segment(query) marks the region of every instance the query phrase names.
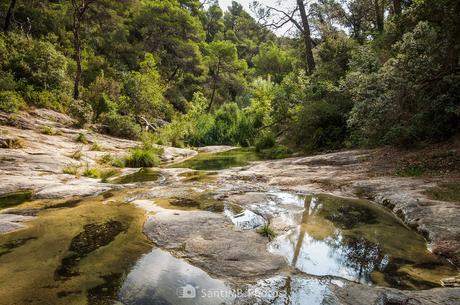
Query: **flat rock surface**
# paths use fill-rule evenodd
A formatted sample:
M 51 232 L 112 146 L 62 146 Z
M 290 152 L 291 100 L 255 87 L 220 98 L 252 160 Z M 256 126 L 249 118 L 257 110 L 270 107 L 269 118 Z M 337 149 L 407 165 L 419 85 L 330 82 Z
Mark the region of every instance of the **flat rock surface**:
M 94 166 L 101 157 L 107 154 L 118 157 L 123 157 L 132 148 L 140 144 L 139 142 L 111 137 L 87 130 L 72 128 L 73 121 L 70 117 L 50 110 L 42 109 L 36 109 L 29 113 L 23 112 L 10 116 L 0 112 L 0 132 L 4 137 L 19 139 L 23 147 L 14 149 L 0 149 L 0 194 L 11 192 L 20 189 L 29 189 L 34 191 L 34 198 L 56 198 L 68 196 L 85 196 L 94 195 L 115 187 L 107 184 L 101 183 L 99 179 L 93 179 L 63 174 L 63 169 L 68 165 L 77 166 L 82 168 Z M 163 161 L 171 161 L 189 157 L 198 154 L 194 150 L 164 147 Z M 56 134 L 52 135 L 43 134 L 40 130 L 44 127 L 51 127 Z M 86 136 L 88 143 L 84 144 L 76 141 L 80 133 Z M 90 149 L 94 143 L 103 149 L 97 152 Z M 81 152 L 81 157 L 78 161 L 71 157 L 76 152 Z
M 272 275 L 286 265 L 285 260 L 266 251 L 267 239 L 251 230 L 236 230 L 234 225 L 227 218 L 221 214 L 203 211 L 182 211 L 169 210 L 160 212 L 149 218 L 145 225 L 145 234 L 161 247 L 174 252 L 178 257 L 186 259 L 195 265 L 218 277 L 229 279 L 235 282 Z

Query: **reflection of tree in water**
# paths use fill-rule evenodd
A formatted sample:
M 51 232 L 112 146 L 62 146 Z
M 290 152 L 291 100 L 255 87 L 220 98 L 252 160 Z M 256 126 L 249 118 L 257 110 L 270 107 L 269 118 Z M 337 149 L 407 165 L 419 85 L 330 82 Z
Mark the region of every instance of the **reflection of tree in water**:
M 334 250 L 342 254 L 340 264 L 357 271 L 358 280 L 365 280 L 367 283 L 370 279 L 369 276 L 372 271 L 380 267 L 384 257 L 382 251 L 378 245 L 364 238 L 350 235 L 336 234 L 324 240 Z M 349 226 L 354 226 L 359 222 L 375 223 L 376 217 L 369 209 L 362 209 L 352 206 L 346 207 L 339 207 L 331 217 L 335 220 L 340 222 L 344 225 Z M 309 201 L 307 197 L 304 204 L 304 211 L 302 215 L 301 223 L 306 224 L 311 216 L 319 213 L 326 208 L 317 198 L 313 198 Z M 292 262 L 292 266 L 296 266 L 301 250 L 303 241 L 306 233 L 304 230 L 300 230 L 294 249 Z M 352 219 L 348 224 L 345 218 Z
M 334 249 L 339 253 L 341 253 L 341 265 L 345 266 L 354 270 L 357 272 L 358 280 L 363 280 L 366 282 L 370 282 L 370 273 L 381 266 L 384 258 L 385 258 L 384 254 L 378 245 L 362 237 L 338 234 L 337 235 L 326 240 L 329 246 Z

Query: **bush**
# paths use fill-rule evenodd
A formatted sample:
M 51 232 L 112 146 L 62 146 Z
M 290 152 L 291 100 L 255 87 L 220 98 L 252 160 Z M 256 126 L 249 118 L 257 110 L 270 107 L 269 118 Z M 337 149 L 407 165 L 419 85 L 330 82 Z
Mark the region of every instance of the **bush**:
M 295 136 L 296 144 L 301 147 L 307 150 L 336 149 L 340 148 L 344 145 L 344 141 L 347 136 L 346 121 L 346 114 L 340 111 L 337 106 L 321 100 L 319 101 L 305 103 L 298 116 Z
M 259 134 L 255 141 L 255 148 L 258 153 L 264 149 L 266 149 L 271 148 L 275 146 L 276 142 L 276 141 L 275 137 L 273 133 L 268 131 L 264 131 Z
M 22 108 L 23 108 L 25 104 L 23 98 L 17 92 L 13 91 L 4 91 L 0 92 L 0 110 L 8 113 L 12 113 L 16 112 Z
M 160 156 L 163 150 L 151 148 L 142 148 L 138 147 L 140 148 L 135 148 L 131 150 L 130 154 L 125 158 L 125 166 L 135 168 L 146 167 L 153 167 L 159 165 L 160 161 Z
M 62 93 L 57 91 L 44 90 L 40 91 L 34 91 L 34 88 L 28 87 L 25 94 L 28 103 L 43 108 L 47 108 L 52 109 L 56 111 L 63 112 L 67 105 L 71 103 L 71 97 Z
M 77 121 L 77 126 L 79 127 L 83 127 L 87 124 L 92 122 L 93 112 L 91 105 L 90 105 L 82 100 L 77 100 L 70 103 L 69 107 L 69 111 L 73 118 L 74 117 Z
M 141 128 L 131 117 L 127 116 L 120 115 L 116 113 L 109 113 L 101 115 L 100 121 L 103 126 L 103 131 L 110 135 L 131 139 L 138 139 L 141 133 Z

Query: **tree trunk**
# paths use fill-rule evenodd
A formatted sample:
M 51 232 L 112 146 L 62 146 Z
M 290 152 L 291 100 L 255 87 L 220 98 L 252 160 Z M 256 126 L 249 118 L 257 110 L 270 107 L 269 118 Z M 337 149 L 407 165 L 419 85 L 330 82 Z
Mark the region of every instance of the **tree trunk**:
M 13 16 L 14 11 L 16 3 L 16 0 L 11 0 L 10 3 L 9 8 L 7 14 L 5 18 L 4 31 L 5 33 L 9 31 L 11 27 L 11 23 Z
M 402 12 L 401 0 L 393 0 L 393 6 L 395 15 L 400 15 Z
M 303 37 L 305 45 L 306 50 L 306 61 L 308 69 L 308 73 L 311 74 L 314 72 L 316 67 L 312 51 L 311 34 L 308 20 L 305 7 L 303 0 L 297 0 L 297 2 L 300 12 L 302 22 L 303 32 Z
M 73 31 L 74 39 L 74 55 L 77 66 L 77 68 L 74 83 L 74 92 L 73 96 L 75 100 L 78 100 L 80 95 L 79 88 L 80 83 L 81 79 L 82 70 L 81 61 L 81 49 L 80 28 L 80 22 L 77 15 L 75 15 L 74 18 L 74 27 Z
M 220 58 L 219 58 L 216 70 L 216 72 L 215 76 L 213 80 L 213 86 L 211 98 L 208 107 L 208 112 L 210 112 L 212 108 L 215 97 L 215 95 L 217 88 L 217 82 L 219 77 L 220 71 Z
M 378 2 L 382 0 L 374 0 L 374 5 L 376 17 L 376 26 L 379 33 L 382 33 L 384 29 L 384 6 L 382 2 L 381 4 Z

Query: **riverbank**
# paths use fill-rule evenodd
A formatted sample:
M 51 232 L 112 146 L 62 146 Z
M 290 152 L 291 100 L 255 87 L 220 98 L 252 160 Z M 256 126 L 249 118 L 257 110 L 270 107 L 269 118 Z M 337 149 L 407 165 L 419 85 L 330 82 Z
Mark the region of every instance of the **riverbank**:
M 211 275 L 228 283 L 230 288 L 261 286 L 260 281 L 268 281 L 270 287 L 276 287 L 276 281 L 297 283 L 301 287 L 319 285 L 331 304 L 441 304 L 453 304 L 460 299 L 460 288 L 440 288 L 418 291 L 409 291 L 365 285 L 339 276 L 311 276 L 286 263 L 283 257 L 268 251 L 271 243 L 253 230 L 239 228 L 226 213 L 229 204 L 237 206 L 237 210 L 243 208 L 271 220 L 278 237 L 295 228 L 298 223 L 288 224 L 279 219 L 292 220 L 298 217 L 282 218 L 285 213 L 296 215 L 305 209 L 303 200 L 299 206 L 285 208 L 286 196 L 325 194 L 350 198 L 365 198 L 379 204 L 402 220 L 408 227 L 422 234 L 427 240 L 432 251 L 458 266 L 460 255 L 460 203 L 453 201 L 444 201 L 433 198 L 433 191 L 448 183 L 457 184 L 455 175 L 443 176 L 402 177 L 375 170 L 375 165 L 381 162 L 382 150 L 354 150 L 307 157 L 299 157 L 270 161 L 255 161 L 241 167 L 205 172 L 179 168 L 157 168 L 153 179 L 136 184 L 133 179 L 126 184 L 104 183 L 99 180 L 64 173 L 64 168 L 70 164 L 81 166 L 96 166 L 105 154 L 121 156 L 138 143 L 110 137 L 86 130 L 72 128 L 70 118 L 48 110 L 36 110 L 29 114 L 21 113 L 12 118 L 0 114 L 2 142 L 16 144 L 0 150 L 0 194 L 27 190 L 21 195 L 27 203 L 0 212 L 0 227 L 8 241 L 13 234 L 23 234 L 28 230 L 37 232 L 34 224 L 55 217 L 55 211 L 69 216 L 86 201 L 68 201 L 72 199 L 114 193 L 86 203 L 87 210 L 82 210 L 82 217 L 86 220 L 91 209 L 97 209 L 98 204 L 109 205 L 110 213 L 118 215 L 117 208 L 128 209 L 131 204 L 145 210 L 146 216 L 143 232 L 155 245 Z M 193 150 L 170 148 L 165 147 L 164 161 L 177 161 L 189 159 L 198 153 Z M 37 247 L 40 237 L 36 240 L 24 235 L 13 240 L 26 240 L 23 252 L 30 246 Z M 78 240 L 80 228 L 78 222 L 67 237 Z M 255 301 L 250 297 L 233 300 L 239 304 L 251 304 Z M 134 227 L 139 227 L 139 221 L 144 219 L 136 209 Z M 83 133 L 87 137 L 87 145 L 75 140 Z M 79 293 L 74 292 L 58 300 L 78 298 Z M 225 151 L 230 147 L 214 147 L 203 151 Z M 134 169 L 121 169 L 118 175 L 133 173 Z M 53 129 L 54 134 L 44 134 L 44 125 Z M 30 202 L 34 200 L 52 200 L 44 205 Z M 98 218 L 80 224 L 98 225 Z M 82 152 L 79 161 L 72 157 L 76 151 Z M 136 258 L 149 247 L 142 246 L 142 251 L 132 254 Z M 93 253 L 86 253 L 90 263 L 94 261 Z M 118 233 L 110 238 L 119 244 Z M 451 286 L 458 285 L 458 280 L 445 283 Z M 285 194 L 277 201 L 273 194 Z M 102 268 L 104 277 L 112 271 Z M 0 260 L 10 260 L 8 252 Z M 141 232 L 129 232 L 137 238 Z M 88 289 L 98 281 L 92 279 Z M 94 151 L 94 144 L 102 148 Z M 57 206 L 55 210 L 46 206 Z M 106 247 L 111 247 L 108 239 Z

